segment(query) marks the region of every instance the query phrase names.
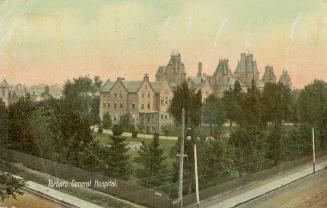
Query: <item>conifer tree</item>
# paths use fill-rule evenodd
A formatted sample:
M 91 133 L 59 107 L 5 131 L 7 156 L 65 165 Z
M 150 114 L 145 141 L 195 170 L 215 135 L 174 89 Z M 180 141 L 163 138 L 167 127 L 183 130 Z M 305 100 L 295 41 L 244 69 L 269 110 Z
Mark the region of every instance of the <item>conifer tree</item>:
M 166 167 L 166 166 L 163 161 L 167 158 L 164 156 L 164 152 L 163 150 L 160 146 L 159 140 L 159 136 L 156 132 L 156 134 L 154 134 L 153 140 L 150 144 L 143 142 L 141 148 L 138 153 L 139 155 L 135 158 L 135 162 L 139 164 L 140 168 L 137 171 L 137 175 L 141 180 L 141 184 L 147 187 L 157 187 L 163 185 L 165 182 L 164 175 Z
M 122 179 L 126 179 L 130 176 L 131 171 L 128 152 L 129 148 L 127 147 L 127 143 L 124 141 L 126 140 L 122 135 L 123 131 L 121 126 L 116 124 L 113 128 L 113 134 L 111 138 L 110 148 L 109 152 L 110 158 L 110 169 L 111 167 L 110 173 L 107 174 L 110 176 L 116 178 Z

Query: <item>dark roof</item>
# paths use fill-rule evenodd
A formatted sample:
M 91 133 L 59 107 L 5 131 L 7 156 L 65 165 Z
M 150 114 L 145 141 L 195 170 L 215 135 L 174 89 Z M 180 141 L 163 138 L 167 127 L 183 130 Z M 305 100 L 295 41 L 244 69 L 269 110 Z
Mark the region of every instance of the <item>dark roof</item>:
M 108 79 L 101 88 L 100 91 L 101 92 L 109 92 L 111 89 L 114 83 L 115 82 L 113 82 Z
M 135 93 L 136 93 L 143 83 L 145 81 L 141 80 L 143 81 L 130 81 L 122 80 L 122 82 L 126 88 L 128 92 Z

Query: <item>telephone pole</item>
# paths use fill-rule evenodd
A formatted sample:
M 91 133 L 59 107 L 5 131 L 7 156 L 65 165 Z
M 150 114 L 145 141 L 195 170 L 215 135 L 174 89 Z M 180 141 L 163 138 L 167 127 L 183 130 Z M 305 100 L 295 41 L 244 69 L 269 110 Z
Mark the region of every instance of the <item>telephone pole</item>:
M 313 173 L 315 173 L 315 161 L 316 163 L 315 159 L 316 161 L 315 154 L 315 139 L 314 128 L 312 128 L 312 143 L 313 157 Z
M 197 208 L 200 208 L 199 191 L 198 176 L 197 158 L 197 151 L 196 144 L 194 144 L 194 162 L 195 178 L 196 192 Z
M 183 200 L 182 202 L 183 194 L 183 171 L 184 153 L 184 145 L 185 127 L 185 111 L 183 107 L 182 112 L 182 127 L 180 143 L 180 158 L 179 177 L 179 190 L 178 194 L 179 198 L 179 203 L 180 207 L 183 207 Z

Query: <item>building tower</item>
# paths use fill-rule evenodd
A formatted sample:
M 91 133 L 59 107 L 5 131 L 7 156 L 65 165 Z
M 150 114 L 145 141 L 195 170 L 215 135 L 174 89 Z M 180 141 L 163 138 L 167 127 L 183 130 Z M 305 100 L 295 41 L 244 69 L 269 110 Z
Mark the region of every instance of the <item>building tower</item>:
M 287 70 L 283 70 L 283 71 L 279 79 L 279 83 L 281 83 L 291 89 L 292 89 L 292 83 L 291 78 Z
M 262 78 L 262 81 L 264 84 L 269 83 L 276 83 L 277 79 L 273 69 L 273 66 L 265 66 L 265 70 L 264 74 Z
M 186 78 L 185 67 L 181 59 L 181 54 L 177 52 L 173 52 L 171 55 L 171 57 L 167 66 L 159 66 L 159 67 L 156 73 L 156 81 L 162 81 L 166 80 L 168 83 L 181 84 Z
M 228 65 L 229 60 L 227 59 L 219 59 L 219 62 L 217 67 L 212 77 L 212 88 L 215 95 L 216 96 L 220 97 L 223 95 L 224 91 L 229 89 L 230 85 L 230 80 L 232 77 L 232 73 L 229 67 L 229 63 Z
M 253 54 L 251 54 L 241 53 L 241 58 L 238 64 L 234 73 L 235 78 L 239 80 L 243 83 L 248 87 L 249 87 L 252 85 L 252 81 L 254 80 L 256 84 L 257 83 L 259 79 L 259 72 L 257 66 L 257 64 L 253 57 Z

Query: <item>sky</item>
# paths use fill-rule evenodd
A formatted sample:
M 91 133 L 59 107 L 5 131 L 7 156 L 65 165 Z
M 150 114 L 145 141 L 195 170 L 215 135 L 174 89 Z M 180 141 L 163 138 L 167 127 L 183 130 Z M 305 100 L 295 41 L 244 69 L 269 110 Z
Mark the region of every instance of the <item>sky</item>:
M 197 63 L 201 61 L 204 67 L 203 71 L 209 75 L 213 74 L 220 58 L 229 58 L 230 68 L 234 71 L 242 51 L 253 53 L 258 65 L 262 77 L 265 65 L 273 65 L 278 78 L 284 68 L 291 74 L 295 88 L 300 88 L 314 79 L 327 80 L 327 0 L 184 0 L 54 0 L 0 0 L 0 79 L 4 78 L 11 84 L 23 83 L 29 85 L 41 83 L 52 84 L 62 84 L 65 80 L 87 75 L 91 77 L 98 75 L 104 80 L 122 77 L 131 80 L 141 79 L 146 72 L 153 81 L 158 66 L 168 64 L 171 52 L 178 50 L 181 54 L 188 75 L 196 75 Z

